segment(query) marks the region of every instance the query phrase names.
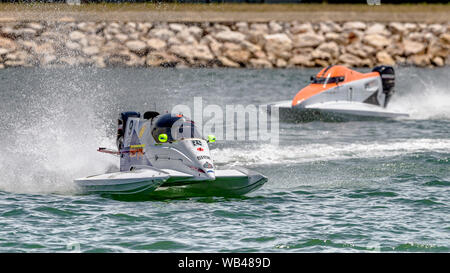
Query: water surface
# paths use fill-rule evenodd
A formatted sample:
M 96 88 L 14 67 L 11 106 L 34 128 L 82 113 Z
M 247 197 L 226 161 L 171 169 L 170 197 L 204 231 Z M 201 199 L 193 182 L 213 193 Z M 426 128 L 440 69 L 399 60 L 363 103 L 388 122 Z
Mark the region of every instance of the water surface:
M 120 111 L 129 110 L 145 111 L 155 109 L 162 112 L 178 104 L 192 105 L 194 97 L 201 96 L 205 105 L 258 104 L 291 98 L 320 69 L 280 70 L 184 69 L 100 69 L 90 68 L 68 69 L 17 68 L 0 70 L 0 252 L 53 252 L 77 250 L 84 252 L 289 252 L 324 252 L 395 251 L 450 252 L 450 91 L 449 68 L 433 69 L 397 68 L 397 91 L 389 108 L 410 112 L 411 118 L 392 121 L 280 123 L 280 145 L 250 141 L 220 141 L 212 146 L 215 163 L 220 167 L 242 166 L 264 173 L 270 181 L 256 192 L 241 198 L 210 197 L 132 202 L 123 202 L 94 195 L 78 196 L 72 182 L 74 178 L 100 173 L 117 167 L 117 158 L 95 152 L 98 146 L 114 147 L 115 120 Z

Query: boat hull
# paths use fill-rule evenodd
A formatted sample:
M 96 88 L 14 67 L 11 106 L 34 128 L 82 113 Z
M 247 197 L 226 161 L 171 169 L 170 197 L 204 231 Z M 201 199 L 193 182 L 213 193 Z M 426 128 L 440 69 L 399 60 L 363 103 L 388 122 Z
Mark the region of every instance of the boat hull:
M 340 101 L 327 102 L 308 105 L 304 107 L 293 107 L 290 105 L 291 101 L 282 101 L 268 105 L 269 112 L 273 112 L 276 107 L 279 113 L 279 118 L 281 121 L 294 122 L 306 122 L 319 120 L 322 121 L 339 121 L 362 120 L 393 119 L 397 118 L 408 117 L 409 115 L 405 113 L 390 111 L 382 107 L 365 103 L 356 102 Z
M 256 190 L 263 186 L 268 180 L 267 178 L 259 173 L 243 168 L 235 168 L 237 169 L 225 170 L 216 170 L 216 179 L 211 181 L 206 180 L 200 181 L 193 181 L 187 176 L 185 177 L 173 175 L 156 190 L 149 195 L 155 198 L 172 198 L 195 197 L 218 196 L 241 196 L 247 194 Z
M 140 170 L 125 172 L 118 172 L 91 176 L 74 180 L 74 182 L 79 189 L 80 194 L 102 194 L 125 195 L 144 194 L 152 192 L 166 181 L 169 177 L 166 173 L 150 169 L 146 170 Z
M 119 172 L 94 176 L 78 179 L 74 181 L 79 188 L 81 194 L 98 194 L 120 198 L 142 198 L 146 199 L 159 198 L 174 198 L 210 196 L 239 196 L 247 194 L 258 189 L 268 181 L 267 177 L 253 171 L 242 168 L 238 168 L 230 170 L 216 170 L 216 175 L 214 180 L 199 180 L 194 176 L 184 173 L 168 169 L 158 170 L 148 169 L 143 169 L 126 172 Z

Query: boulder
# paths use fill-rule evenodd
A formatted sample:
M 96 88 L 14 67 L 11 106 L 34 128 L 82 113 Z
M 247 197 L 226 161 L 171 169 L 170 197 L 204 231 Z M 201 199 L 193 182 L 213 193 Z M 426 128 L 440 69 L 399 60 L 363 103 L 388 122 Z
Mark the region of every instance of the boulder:
M 445 63 L 444 62 L 443 58 L 439 57 L 434 57 L 432 60 L 433 64 L 436 64 L 434 65 L 441 67 L 442 65 L 443 67 Z
M 221 54 L 222 44 L 220 43 L 216 40 L 210 35 L 206 35 L 202 40 L 202 42 L 200 42 L 209 46 L 212 52 L 215 56 L 220 56 Z
M 345 52 L 357 56 L 361 58 L 366 58 L 374 54 L 375 53 L 375 49 L 369 46 L 361 44 L 362 43 L 353 43 L 346 47 L 345 48 Z
M 126 64 L 127 66 L 138 67 L 144 66 L 146 62 L 146 58 L 142 56 L 141 56 L 131 53 L 130 56 L 130 60 L 126 62 Z
M 151 38 L 153 39 L 149 39 L 146 43 L 148 47 L 150 50 L 161 51 L 166 48 L 166 42 L 162 40 L 155 38 Z
M 140 40 L 140 36 L 138 32 L 130 32 L 130 34 L 128 36 L 130 40 Z
M 367 35 L 363 38 L 363 42 L 377 49 L 382 49 L 390 44 L 390 42 L 385 36 L 378 34 L 371 34 Z
M 274 21 L 270 21 L 268 25 L 270 30 L 270 33 L 272 34 L 276 33 L 279 33 L 283 31 L 283 26 L 280 24 Z
M 29 52 L 33 51 L 37 44 L 34 40 L 16 40 L 16 42 L 19 46 L 20 47 L 24 49 Z
M 387 30 L 385 25 L 384 24 L 376 23 L 367 28 L 365 32 L 367 34 L 378 34 L 386 36 L 389 36 L 391 33 Z
M 314 59 L 329 60 L 331 60 L 331 54 L 328 52 L 326 52 L 316 49 L 311 53 L 311 57 Z
M 177 23 L 172 23 L 170 24 L 169 25 L 169 29 L 174 32 L 179 32 L 185 30 L 187 28 L 186 25 Z
M 145 42 L 138 40 L 132 40 L 134 41 L 129 41 L 125 43 L 125 46 L 132 52 L 138 55 L 138 56 L 142 56 L 147 54 L 148 48 L 147 44 Z
M 387 46 L 385 50 L 387 53 L 388 51 L 391 56 L 400 56 L 404 54 L 404 48 L 402 43 L 400 43 L 394 42 Z
M 444 33 L 438 37 L 440 38 L 440 39 L 442 43 L 449 44 L 450 44 L 450 33 Z
M 245 39 L 245 35 L 239 32 L 233 31 L 221 31 L 214 35 L 213 35 L 216 40 L 223 42 L 229 42 L 240 43 L 244 41 Z
M 73 41 L 79 41 L 87 36 L 83 33 L 79 31 L 74 31 L 69 34 L 69 38 Z
M 252 25 L 251 23 L 250 30 L 252 30 L 260 32 L 267 33 L 269 32 L 269 28 L 267 24 L 261 23 L 253 23 Z
M 186 29 L 181 31 L 176 34 L 176 38 L 183 43 L 190 44 L 192 44 L 197 43 L 197 39 L 190 33 L 188 29 Z
M 401 34 L 405 32 L 406 30 L 406 29 L 402 23 L 397 22 L 393 22 L 389 24 L 389 28 L 390 28 L 392 32 Z
M 422 43 L 409 40 L 403 40 L 403 42 L 404 52 L 406 56 L 417 54 L 424 52 L 425 48 L 426 48 L 424 44 Z
M 251 55 L 250 52 L 244 49 L 238 48 L 240 49 L 225 49 L 224 52 L 224 56 L 235 62 L 240 63 L 246 63 L 249 59 Z
M 31 22 L 27 24 L 27 27 L 33 29 L 37 31 L 41 31 L 45 28 L 44 27 L 42 24 L 35 22 Z
M 361 65 L 362 61 L 361 59 L 354 55 L 347 53 L 346 53 L 339 56 L 339 61 L 340 61 L 346 65 L 354 67 L 357 67 Z
M 294 23 L 290 29 L 291 33 L 294 34 L 301 34 L 310 32 L 314 32 L 314 29 L 311 23 L 306 23 L 302 24 Z
M 366 28 L 366 24 L 362 22 L 356 21 L 354 22 L 348 22 L 344 23 L 343 28 L 343 30 L 365 30 Z
M 189 26 L 191 27 L 187 28 L 187 32 L 191 35 L 197 40 L 200 40 L 202 38 L 203 34 L 203 29 L 197 26 Z
M 450 51 L 450 49 L 445 47 L 443 44 L 439 42 L 434 40 L 429 43 L 427 50 L 428 54 L 429 54 L 432 56 L 439 56 L 444 58 L 449 55 Z
M 315 66 L 324 67 L 326 67 L 330 65 L 330 63 L 328 61 L 320 59 L 316 59 L 314 60 Z
M 70 41 L 67 41 L 65 44 L 65 45 L 67 49 L 76 51 L 81 49 L 81 48 L 80 44 Z
M 95 46 L 89 46 L 84 48 L 83 47 L 82 52 L 86 55 L 90 56 L 97 55 L 99 52 L 99 48 Z
M 259 59 L 253 58 L 249 60 L 250 65 L 254 68 L 271 68 L 273 67 L 272 63 L 265 59 Z
M 169 47 L 173 45 L 179 45 L 183 43 L 176 37 L 172 37 L 167 40 L 167 44 Z
M 97 28 L 95 24 L 96 23 L 90 22 L 81 22 L 77 24 L 77 28 L 84 33 L 95 33 Z
M 257 52 L 261 52 L 262 50 L 260 46 L 258 45 L 256 45 L 248 41 L 245 41 L 240 45 L 244 48 L 250 51 L 251 53 L 256 54 Z
M 175 35 L 172 31 L 166 28 L 157 28 L 150 30 L 149 33 L 148 33 L 150 37 L 157 38 L 166 41 L 168 40 Z
M 141 22 L 137 24 L 137 29 L 140 33 L 145 35 L 145 34 L 149 33 L 148 32 L 152 27 L 153 26 L 152 23 L 148 22 Z
M 238 31 L 241 32 L 247 32 L 249 30 L 249 26 L 247 22 L 237 22 L 235 25 Z
M 16 31 L 16 36 L 19 37 L 26 39 L 31 39 L 37 35 L 37 31 L 35 29 L 29 28 L 21 28 L 17 30 Z
M 63 64 L 71 66 L 78 65 L 80 62 L 78 58 L 74 57 L 66 56 L 62 56 L 64 57 L 61 57 L 59 61 L 60 61 L 61 64 Z
M 312 33 L 307 33 L 295 35 L 294 35 L 293 39 L 293 43 L 294 47 L 315 47 L 320 45 L 325 39 L 322 35 L 314 34 L 316 33 Z
M 213 31 L 207 31 L 211 33 L 212 32 L 230 31 L 231 31 L 229 27 L 219 23 L 215 23 L 213 27 Z
M 181 61 L 181 60 L 174 56 L 160 51 L 156 51 L 152 52 L 147 55 L 146 64 L 148 66 L 152 66 L 171 67 L 176 67 Z
M 232 61 L 226 57 L 222 56 L 221 56 L 219 57 L 218 58 L 219 62 L 223 65 L 221 66 L 227 67 L 231 67 L 238 68 L 241 66 L 237 63 Z
M 299 55 L 295 55 L 289 60 L 289 64 L 293 66 L 302 66 L 311 67 L 315 65 L 316 64 L 312 61 L 311 60 L 311 55 L 301 54 L 297 54 Z
M 0 56 L 5 55 L 9 52 L 7 49 L 3 48 L 0 47 Z
M 293 47 L 291 39 L 285 34 L 281 34 L 272 34 L 264 36 L 265 42 L 266 40 L 265 44 L 264 49 L 265 47 L 266 52 L 270 52 L 277 56 L 282 58 L 287 59 L 291 56 L 291 51 Z
M 284 59 L 280 58 L 278 60 L 277 58 L 276 65 L 277 67 L 281 68 L 285 68 L 287 65 L 287 63 Z
M 319 46 L 318 46 L 316 50 L 323 52 L 327 52 L 328 53 L 333 57 L 337 57 L 337 56 L 339 53 L 339 46 L 334 42 L 326 42 L 328 43 L 323 43 Z
M 118 33 L 114 36 L 119 42 L 123 43 L 128 40 L 128 35 L 122 33 Z
M 425 39 L 425 34 L 420 32 L 411 32 L 410 34 L 409 32 L 406 38 L 406 39 L 419 42 L 423 42 Z
M 40 63 L 42 66 L 46 66 L 51 65 L 56 63 L 57 59 L 57 57 L 53 55 L 49 54 L 44 54 L 40 59 Z
M 395 62 L 393 58 L 385 51 L 379 51 L 378 53 L 377 51 L 376 57 L 379 64 L 388 65 L 395 65 Z
M 333 41 L 339 43 L 343 43 L 345 41 L 340 34 L 333 32 L 328 32 L 330 33 L 326 33 L 325 36 L 324 35 L 326 41 Z
M 8 52 L 14 51 L 17 47 L 16 43 L 12 40 L 7 38 L 1 37 L 0 38 L 0 48 L 7 50 L 8 50 Z
M 44 43 L 36 46 L 34 49 L 34 54 L 39 55 L 54 54 L 55 52 L 54 46 L 52 43 L 48 42 L 49 43 Z
M 170 47 L 169 52 L 186 59 L 192 62 L 192 61 L 197 60 L 206 61 L 210 61 L 214 59 L 214 56 L 207 45 L 197 44 L 199 45 L 174 45 Z
M 427 30 L 431 31 L 434 34 L 438 36 L 444 33 L 445 33 L 446 30 L 444 26 L 440 24 L 430 24 L 429 26 L 428 24 Z
M 424 54 L 419 54 L 421 55 L 412 55 L 407 58 L 408 62 L 420 67 L 425 67 L 429 65 L 430 65 L 431 62 L 429 56 L 428 56 Z
M 406 32 L 413 32 L 417 30 L 419 30 L 419 28 L 417 24 L 413 23 L 405 23 L 404 26 Z
M 263 47 L 265 43 L 265 39 L 264 36 L 268 34 L 267 33 L 259 31 L 253 30 L 251 30 L 247 32 L 248 41 L 254 44 L 256 44 L 262 47 Z

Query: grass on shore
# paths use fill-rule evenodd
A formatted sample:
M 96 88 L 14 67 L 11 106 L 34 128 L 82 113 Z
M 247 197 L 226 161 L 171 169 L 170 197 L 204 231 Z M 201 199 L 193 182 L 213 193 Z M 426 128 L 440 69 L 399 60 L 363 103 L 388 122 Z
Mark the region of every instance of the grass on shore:
M 0 12 L 17 11 L 33 11 L 74 12 L 78 11 L 83 12 L 119 12 L 150 11 L 161 12 L 165 11 L 182 12 L 186 12 L 190 11 L 195 12 L 322 12 L 326 11 L 337 12 L 390 12 L 395 13 L 424 12 L 450 12 L 450 4 L 404 4 L 400 5 L 384 4 L 377 6 L 372 6 L 365 4 L 232 4 L 228 3 L 222 4 L 183 4 L 165 3 L 161 4 L 151 3 L 122 3 L 118 4 L 112 3 L 84 4 L 78 6 L 61 3 L 57 4 L 51 3 L 0 3 Z

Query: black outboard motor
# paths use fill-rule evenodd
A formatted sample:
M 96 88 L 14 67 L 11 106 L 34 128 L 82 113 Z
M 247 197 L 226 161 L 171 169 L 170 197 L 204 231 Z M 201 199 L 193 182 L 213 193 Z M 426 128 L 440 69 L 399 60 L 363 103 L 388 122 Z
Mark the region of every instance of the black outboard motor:
M 154 111 L 148 111 L 144 113 L 143 118 L 147 120 L 153 119 L 154 118 L 158 116 L 159 115 L 161 115 L 158 112 Z
M 127 123 L 128 118 L 131 117 L 135 117 L 140 118 L 140 113 L 138 112 L 129 111 L 127 112 L 122 112 L 118 120 L 118 126 L 117 133 L 116 144 L 118 148 L 119 152 L 123 147 L 123 139 L 126 128 L 125 127 Z
M 395 74 L 394 70 L 392 66 L 387 66 L 381 65 L 383 66 L 377 66 L 373 68 L 372 72 L 377 72 L 380 74 L 382 82 L 383 92 L 385 95 L 384 107 L 386 107 L 390 99 L 394 92 L 395 82 Z

